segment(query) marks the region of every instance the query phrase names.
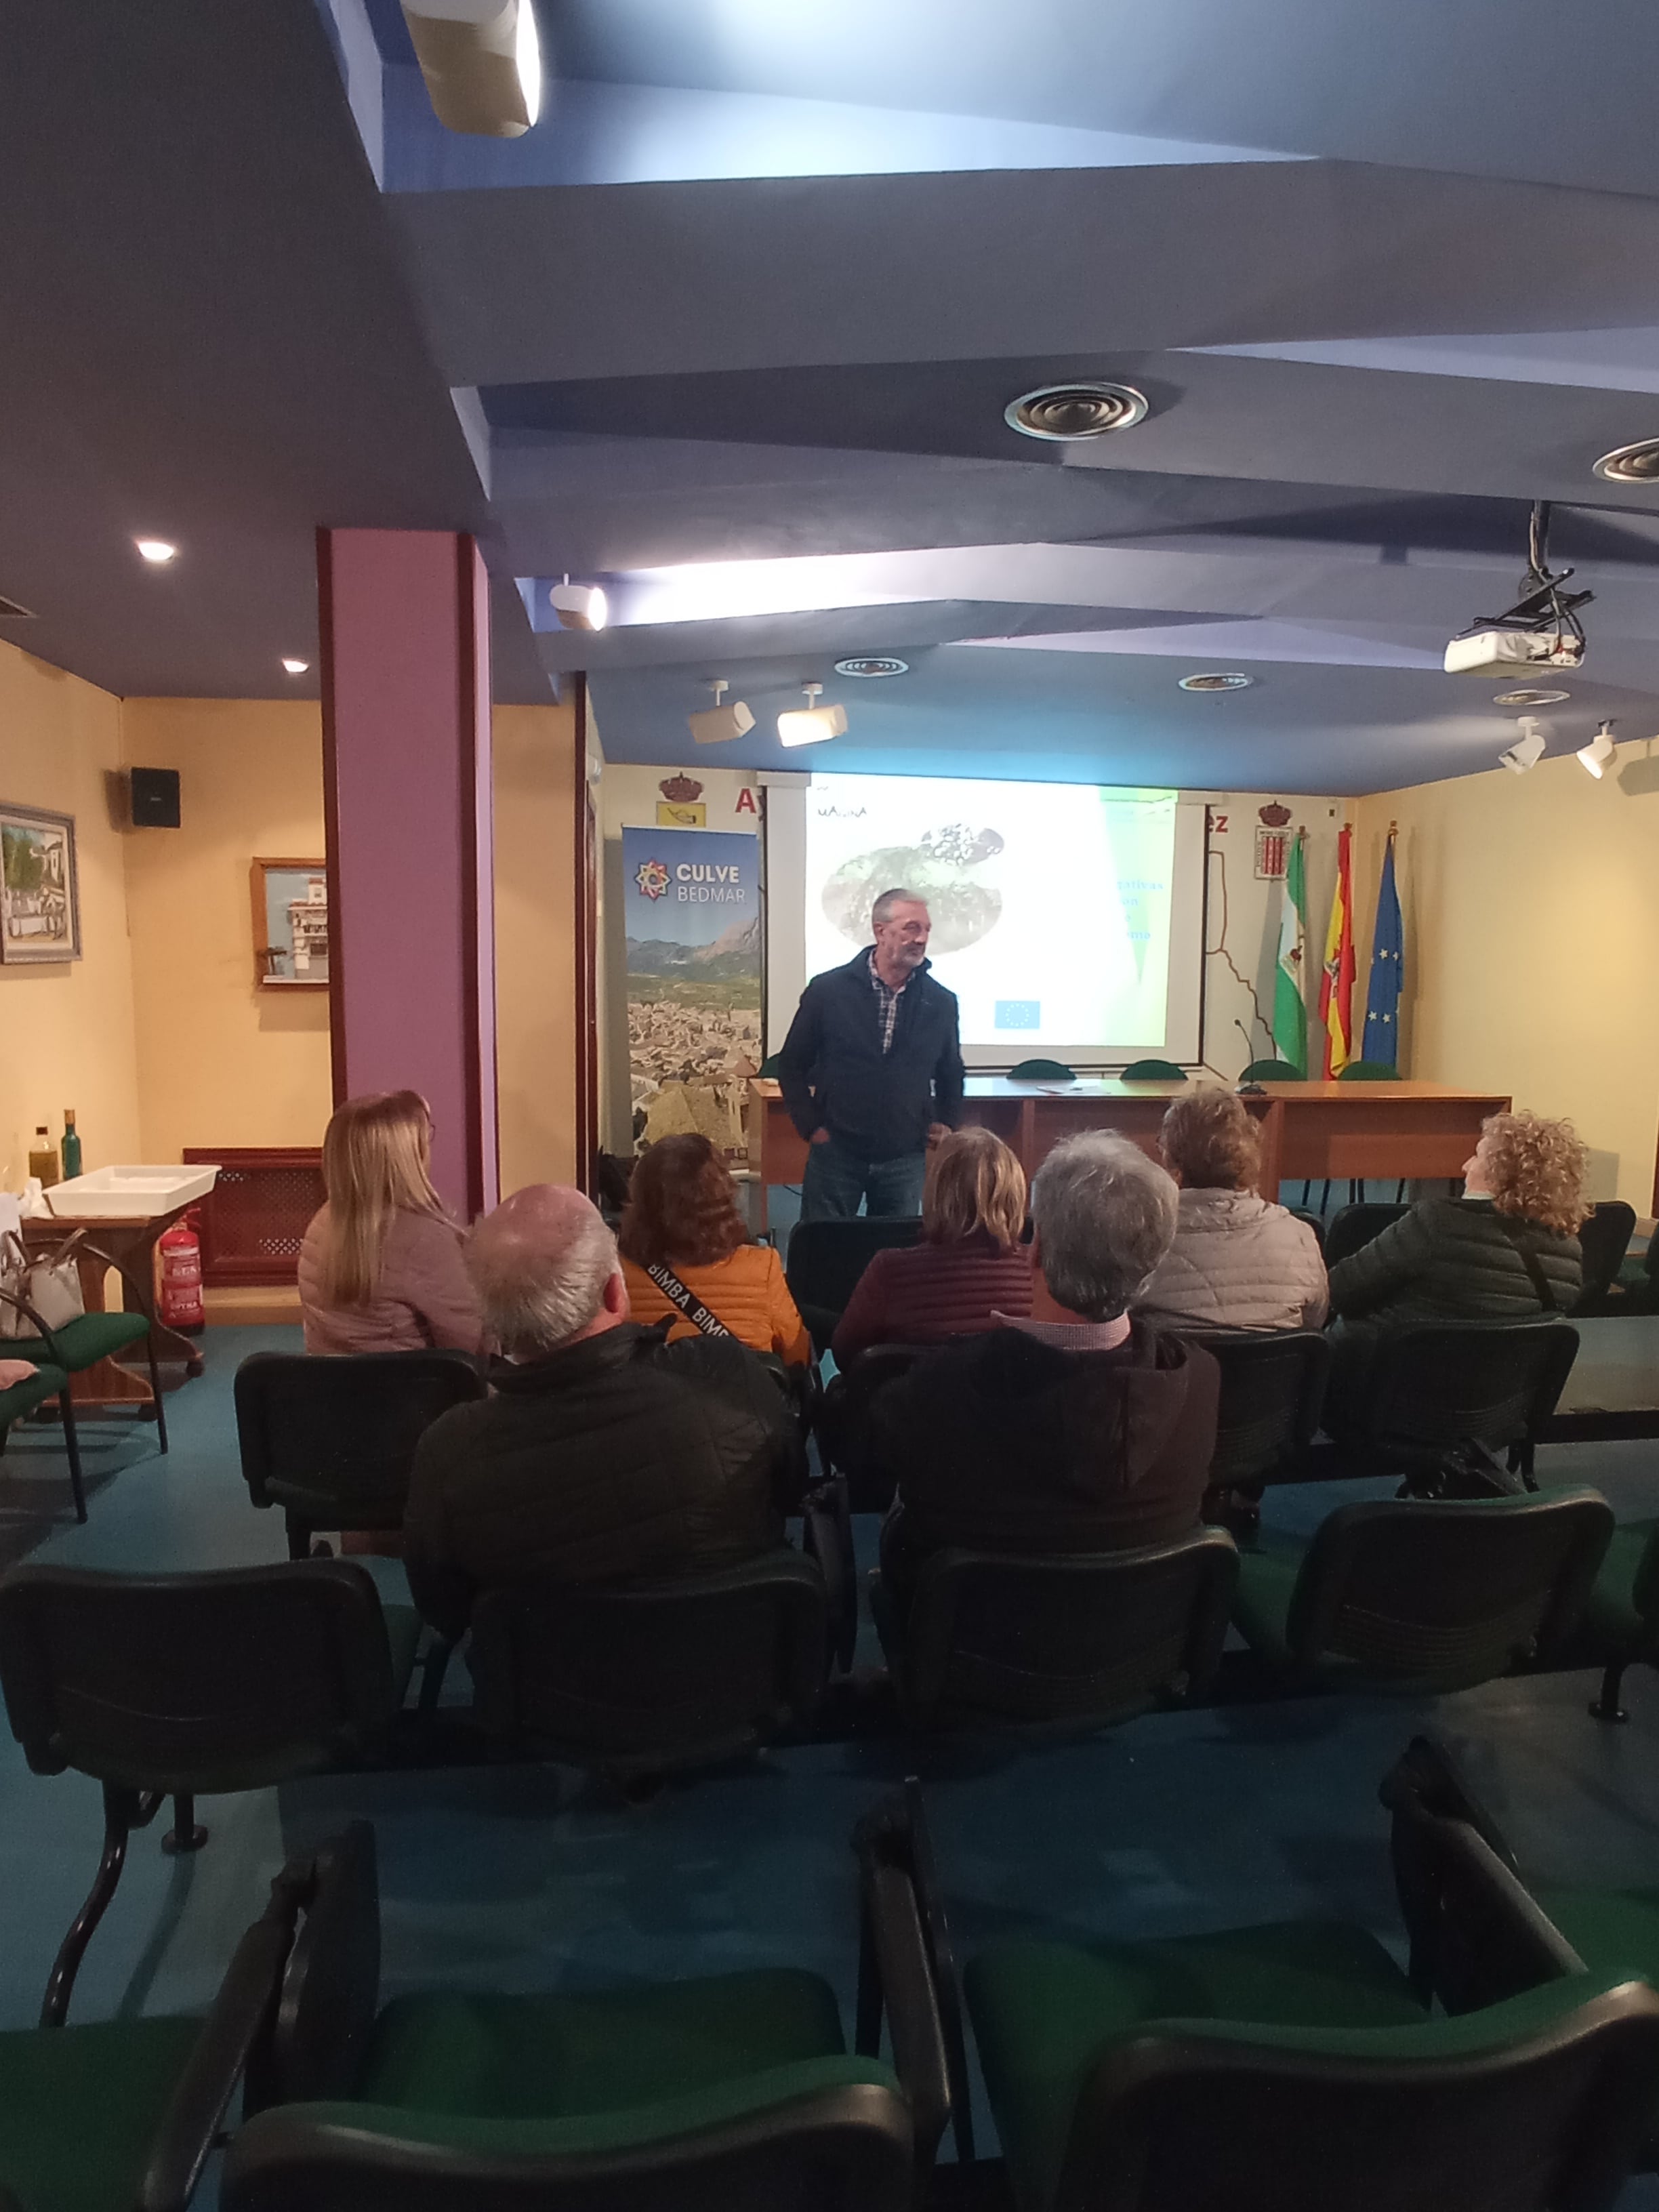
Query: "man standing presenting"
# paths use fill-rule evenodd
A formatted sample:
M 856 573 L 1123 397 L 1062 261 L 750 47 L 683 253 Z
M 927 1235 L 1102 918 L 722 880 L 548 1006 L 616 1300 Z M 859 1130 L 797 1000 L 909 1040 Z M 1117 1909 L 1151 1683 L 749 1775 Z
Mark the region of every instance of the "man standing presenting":
M 871 912 L 874 943 L 845 966 L 818 975 L 807 986 L 778 1060 L 783 1103 L 809 1147 L 801 1213 L 802 1220 L 854 1218 L 864 1199 L 872 1215 L 915 1215 L 921 1212 L 927 1149 L 958 1125 L 963 1091 L 957 999 L 928 975 L 929 914 L 924 901 L 901 887 L 882 892 Z

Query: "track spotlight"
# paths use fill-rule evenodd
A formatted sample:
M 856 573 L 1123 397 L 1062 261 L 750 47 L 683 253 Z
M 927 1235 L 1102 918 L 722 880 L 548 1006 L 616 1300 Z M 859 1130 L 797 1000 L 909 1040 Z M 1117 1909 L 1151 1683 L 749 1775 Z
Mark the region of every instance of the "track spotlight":
M 777 718 L 778 738 L 787 747 L 798 747 L 822 742 L 844 734 L 848 726 L 845 708 L 839 704 L 819 706 L 815 703 L 823 688 L 819 683 L 806 682 L 802 687 L 809 702 L 806 708 L 781 712 Z
M 1576 752 L 1576 757 L 1587 772 L 1599 781 L 1603 777 L 1607 765 L 1615 756 L 1616 746 L 1611 733 L 1611 721 L 1603 720 L 1591 741 Z
M 1534 716 L 1522 716 L 1518 725 L 1520 733 L 1516 742 L 1498 756 L 1500 765 L 1517 775 L 1523 774 L 1534 766 L 1545 750 L 1546 741 L 1540 724 Z
M 538 119 L 542 74 L 533 0 L 404 0 L 403 10 L 434 114 L 445 127 L 459 133 L 510 139 L 524 134 Z
M 588 585 L 572 585 L 568 573 L 561 584 L 550 587 L 550 601 L 562 628 L 591 631 L 602 630 L 607 625 L 608 608 L 606 596 L 601 586 Z
M 735 700 L 729 708 L 722 703 L 724 694 L 730 686 L 726 679 L 714 679 L 709 685 L 716 702 L 712 708 L 691 714 L 687 720 L 695 742 L 703 744 L 728 741 L 745 734 L 755 727 L 755 716 L 746 702 Z

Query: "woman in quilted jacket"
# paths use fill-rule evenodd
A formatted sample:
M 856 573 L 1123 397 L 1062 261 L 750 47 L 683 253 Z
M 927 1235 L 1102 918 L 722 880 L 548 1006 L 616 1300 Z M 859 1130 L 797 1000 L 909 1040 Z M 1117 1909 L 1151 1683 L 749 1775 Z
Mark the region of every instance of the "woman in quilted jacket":
M 1326 1271 L 1310 1226 L 1255 1190 L 1261 1155 L 1255 1122 L 1241 1100 L 1231 1091 L 1204 1086 L 1175 1099 L 1162 1124 L 1161 1147 L 1165 1167 L 1179 1186 L 1178 1223 L 1173 1245 L 1133 1304 L 1136 1313 L 1173 1328 L 1235 1328 L 1249 1330 L 1319 1328 L 1328 1310 Z

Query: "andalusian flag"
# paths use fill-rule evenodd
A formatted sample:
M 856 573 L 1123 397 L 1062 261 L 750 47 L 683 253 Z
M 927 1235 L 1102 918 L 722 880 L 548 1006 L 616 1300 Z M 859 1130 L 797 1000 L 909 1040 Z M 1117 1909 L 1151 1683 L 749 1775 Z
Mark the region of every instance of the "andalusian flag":
M 1351 861 L 1351 830 L 1346 826 L 1339 832 L 1337 877 L 1327 937 L 1320 1000 L 1320 1016 L 1325 1032 L 1323 1073 L 1327 1079 L 1337 1077 L 1350 1062 L 1352 1039 L 1352 1005 L 1355 964 L 1352 921 Z
M 1304 987 L 1306 963 L 1306 907 L 1303 830 L 1297 830 L 1291 842 L 1283 890 L 1272 1029 L 1276 1055 L 1305 1074 L 1307 1064 L 1307 1020 Z

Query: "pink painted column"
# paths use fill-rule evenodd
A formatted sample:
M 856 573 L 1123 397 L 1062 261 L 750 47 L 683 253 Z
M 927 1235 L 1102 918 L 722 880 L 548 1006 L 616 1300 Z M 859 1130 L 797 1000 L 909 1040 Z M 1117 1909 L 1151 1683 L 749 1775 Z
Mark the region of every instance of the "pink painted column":
M 433 1180 L 450 1207 L 468 1220 L 498 1200 L 491 819 L 489 639 L 486 573 L 473 538 L 446 532 L 326 528 L 318 533 L 327 864 L 331 906 L 331 1017 L 334 1099 L 410 1087 L 428 1100 L 434 1119 Z

